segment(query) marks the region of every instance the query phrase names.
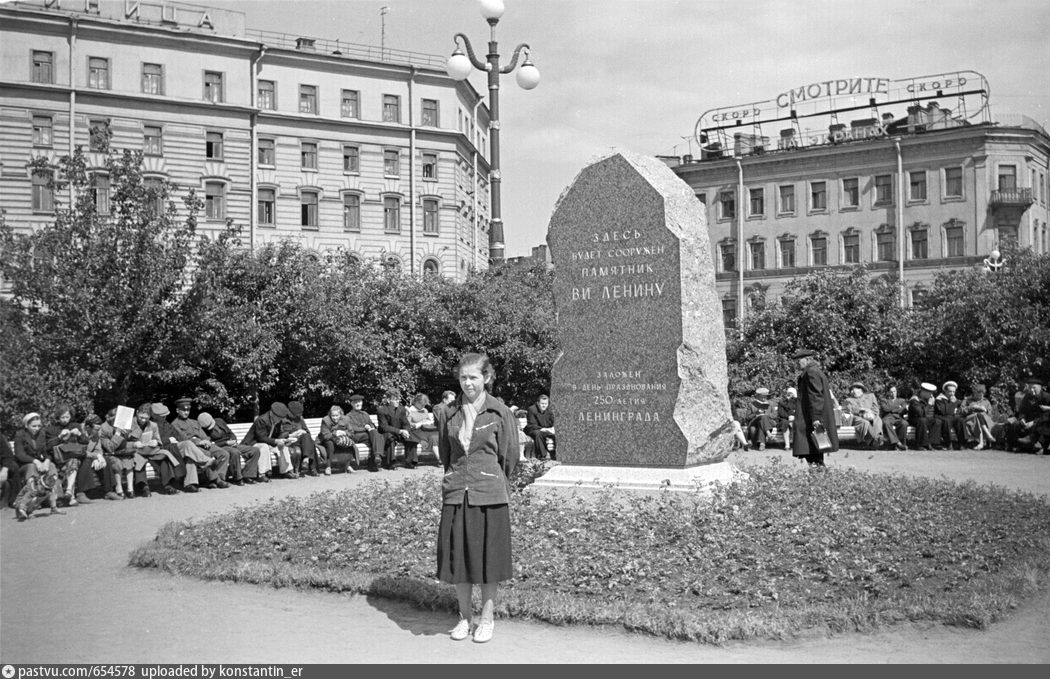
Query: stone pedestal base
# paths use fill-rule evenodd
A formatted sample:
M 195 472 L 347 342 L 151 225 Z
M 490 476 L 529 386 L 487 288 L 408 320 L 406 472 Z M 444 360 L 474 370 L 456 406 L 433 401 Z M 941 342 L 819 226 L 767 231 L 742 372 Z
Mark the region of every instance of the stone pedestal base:
M 531 492 L 542 493 L 564 491 L 594 491 L 612 488 L 618 490 L 646 493 L 667 491 L 709 494 L 716 484 L 725 484 L 747 479 L 747 474 L 735 469 L 726 461 L 682 469 L 569 465 L 559 464 L 548 471 L 527 488 Z

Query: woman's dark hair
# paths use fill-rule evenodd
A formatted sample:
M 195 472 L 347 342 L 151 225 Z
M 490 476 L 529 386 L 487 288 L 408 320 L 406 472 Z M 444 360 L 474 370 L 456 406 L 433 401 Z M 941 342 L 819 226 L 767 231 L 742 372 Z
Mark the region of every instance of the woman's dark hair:
M 970 388 L 971 394 L 976 395 L 982 396 L 986 394 L 986 389 L 984 385 L 979 383 L 974 383 Z
M 483 353 L 477 353 L 469 352 L 462 355 L 457 366 L 457 374 L 464 368 L 470 366 L 479 366 L 483 375 L 488 379 L 494 379 L 495 373 L 488 356 Z
M 430 401 L 426 394 L 418 393 L 413 397 L 412 401 L 412 405 L 419 409 L 430 405 Z
M 56 405 L 53 414 L 57 421 L 60 417 L 68 411 L 72 417 L 73 412 L 72 408 L 66 404 L 60 404 Z

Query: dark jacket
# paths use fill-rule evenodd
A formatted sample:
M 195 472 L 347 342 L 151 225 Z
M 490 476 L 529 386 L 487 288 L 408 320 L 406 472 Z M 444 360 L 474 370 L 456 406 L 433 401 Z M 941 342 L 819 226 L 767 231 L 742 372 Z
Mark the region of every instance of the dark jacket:
M 398 436 L 401 429 L 410 430 L 410 425 L 407 414 L 407 408 L 404 406 L 393 406 L 385 404 L 377 407 L 377 415 L 378 429 L 383 435 Z
M 213 426 L 206 431 L 206 434 L 213 443 L 221 447 L 234 446 L 238 445 L 236 438 L 232 431 L 224 420 L 218 417 L 213 417 Z
M 56 422 L 52 422 L 43 428 L 45 435 L 45 448 L 57 464 L 61 460 L 65 460 L 84 457 L 88 438 L 82 431 L 83 425 L 72 422 L 65 425 Z M 68 435 L 64 440 L 61 436 L 61 431 L 75 429 L 81 430 L 79 435 Z M 58 446 L 62 446 L 62 450 L 57 458 L 54 449 Z
M 935 405 L 925 400 L 921 399 L 917 396 L 912 396 L 908 403 L 908 419 L 913 426 L 921 419 L 932 419 L 934 416 L 934 411 Z
M 1046 405 L 1050 405 L 1050 392 L 1042 391 L 1038 396 L 1030 393 L 1025 393 L 1017 409 L 1017 417 L 1027 422 L 1032 422 L 1046 416 L 1046 412 L 1042 410 L 1040 406 Z
M 936 396 L 934 404 L 934 417 L 945 419 L 951 419 L 959 416 L 958 411 L 961 405 L 961 400 L 957 399 L 953 401 L 948 399 L 944 394 Z
M 30 464 L 35 461 L 48 459 L 45 430 L 41 428 L 35 436 L 31 436 L 27 429 L 23 428 L 16 432 L 14 439 L 14 455 L 19 464 L 23 465 Z
M 832 445 L 829 452 L 838 450 L 837 428 L 834 417 L 834 404 L 831 397 L 828 380 L 818 365 L 811 363 L 799 375 L 796 387 L 798 392 L 792 441 L 793 455 L 799 457 L 821 453 L 813 444 L 809 435 L 813 428 L 813 421 L 818 420 L 824 425 Z
M 351 422 L 345 414 L 337 419 L 333 419 L 330 415 L 327 415 L 321 420 L 318 440 L 322 445 L 328 442 L 338 442 L 338 432 L 350 433 L 351 429 Z
M 0 464 L 9 460 L 13 461 L 16 460 L 13 449 L 10 443 L 2 432 L 0 432 Z
M 445 471 L 442 486 L 443 504 L 461 505 L 465 495 L 470 506 L 509 504 L 509 480 L 520 459 L 520 447 L 518 435 L 518 421 L 510 410 L 491 395 L 487 393 L 482 410 L 478 413 L 468 448 L 464 448 L 458 437 L 465 419 L 460 402 L 455 402 L 437 418 L 439 456 Z
M 177 444 L 181 440 L 178 432 L 172 424 L 165 416 L 153 415 L 152 420 L 157 427 L 160 442 L 162 447 L 178 459 L 182 459 L 182 454 Z
M 363 410 L 351 410 L 345 413 L 344 418 L 347 420 L 350 433 L 362 433 L 368 431 L 369 427 L 375 428 L 370 415 Z
M 906 418 L 908 410 L 908 402 L 904 399 L 900 397 L 893 399 L 887 397 L 879 400 L 880 412 L 880 416 L 885 419 L 889 416 L 895 416 L 899 418 Z
M 530 436 L 536 431 L 540 429 L 554 427 L 554 415 L 553 408 L 550 404 L 544 412 L 540 412 L 538 405 L 534 403 L 527 409 L 526 416 L 526 424 L 523 430 L 525 434 Z
M 245 435 L 240 443 L 249 445 L 257 443 L 265 443 L 271 446 L 276 446 L 276 439 L 278 435 L 280 425 L 283 421 L 283 418 L 278 418 L 269 411 L 255 419 L 252 426 Z
M 295 431 L 300 429 L 306 433 L 302 436 L 312 439 L 312 435 L 309 430 L 304 418 L 291 416 L 284 419 L 279 429 L 279 433 L 282 438 L 286 438 Z
M 776 419 L 778 428 L 782 430 L 786 430 L 789 423 L 789 418 L 795 415 L 797 404 L 797 398 L 785 398 L 778 401 L 776 412 Z

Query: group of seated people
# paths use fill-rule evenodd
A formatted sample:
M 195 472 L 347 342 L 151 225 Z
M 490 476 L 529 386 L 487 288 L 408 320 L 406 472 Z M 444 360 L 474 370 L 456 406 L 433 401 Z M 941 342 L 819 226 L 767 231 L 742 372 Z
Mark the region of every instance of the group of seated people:
M 883 447 L 906 451 L 910 442 L 916 449 L 933 450 L 1000 448 L 1006 450 L 1041 454 L 1050 447 L 1050 396 L 1039 377 L 1030 377 L 1017 395 L 1012 412 L 1006 416 L 998 416 L 986 396 L 984 384 L 971 384 L 965 399 L 958 396 L 958 383 L 948 380 L 938 389 L 935 384 L 923 381 L 909 398 L 901 398 L 896 386 L 890 386 L 882 397 L 878 397 L 861 382 L 854 382 L 850 387 L 849 395 L 835 406 L 841 414 L 841 425 L 854 427 L 856 445 L 875 449 Z M 764 450 L 768 441 L 780 434 L 786 448 L 790 448 L 797 397 L 796 389 L 789 386 L 774 407 L 767 388 L 758 388 L 746 407 L 736 414 L 736 434 L 739 448 Z M 915 427 L 914 438 L 909 440 L 908 427 Z
M 244 437 L 237 437 L 223 419 L 202 411 L 192 418 L 193 402 L 187 397 L 174 401 L 175 417 L 163 403 L 145 403 L 136 409 L 129 425 L 117 426 L 118 408 L 109 409 L 104 420 L 92 413 L 81 422 L 73 422 L 73 409 L 65 405 L 56 406 L 49 424 L 37 411 L 26 414 L 11 443 L 0 433 L 0 486 L 4 491 L 4 503 L 15 508 L 19 520 L 25 520 L 37 509 L 45 505 L 54 513 L 65 513 L 62 508 L 92 503 L 89 493 L 112 501 L 151 496 L 148 472 L 150 467 L 162 494 L 195 493 L 201 489 L 270 482 L 271 478 L 297 478 L 332 473 L 332 461 L 341 454 L 346 457 L 346 472 L 352 472 L 351 459 L 360 467 L 357 442 L 368 445 L 367 468 L 379 472 L 381 456 L 383 468 L 417 468 L 419 448 L 437 450 L 435 415 L 425 394 L 417 394 L 406 408 L 397 393 L 391 391 L 377 409 L 377 426 L 363 409 L 364 397 L 358 394 L 350 396 L 348 412 L 333 404 L 315 436 L 307 427 L 301 402 L 276 403 L 254 420 Z M 457 396 L 446 390 L 434 410 L 446 408 Z M 404 447 L 403 461 L 394 460 L 397 443 Z

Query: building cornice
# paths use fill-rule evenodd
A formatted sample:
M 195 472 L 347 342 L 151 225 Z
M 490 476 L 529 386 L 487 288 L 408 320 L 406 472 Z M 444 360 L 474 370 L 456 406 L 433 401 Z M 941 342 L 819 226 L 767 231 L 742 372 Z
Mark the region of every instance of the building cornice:
M 700 173 L 735 173 L 738 159 L 745 170 L 758 168 L 773 173 L 780 167 L 790 166 L 796 172 L 800 165 L 809 162 L 825 165 L 829 163 L 836 164 L 836 158 L 848 158 L 862 164 L 871 164 L 874 156 L 886 155 L 889 163 L 895 160 L 893 140 L 899 138 L 905 159 L 919 147 L 930 145 L 942 148 L 947 144 L 957 147 L 1006 143 L 1037 144 L 1050 156 L 1050 137 L 1038 130 L 1017 126 L 1005 126 L 995 123 L 977 125 L 884 137 L 877 141 L 861 141 L 825 145 L 782 151 L 773 151 L 736 158 L 732 157 L 700 161 L 679 165 L 673 168 L 683 180 Z
M 38 92 L 44 91 L 65 95 L 75 91 L 78 97 L 89 98 L 93 97 L 105 100 L 116 100 L 157 105 L 197 109 L 198 112 L 213 112 L 227 114 L 231 113 L 249 115 L 257 111 L 253 108 L 229 103 L 214 103 L 209 101 L 190 99 L 182 99 L 169 96 L 88 88 L 73 88 L 63 85 L 34 83 L 0 80 L 0 89 L 20 89 Z

